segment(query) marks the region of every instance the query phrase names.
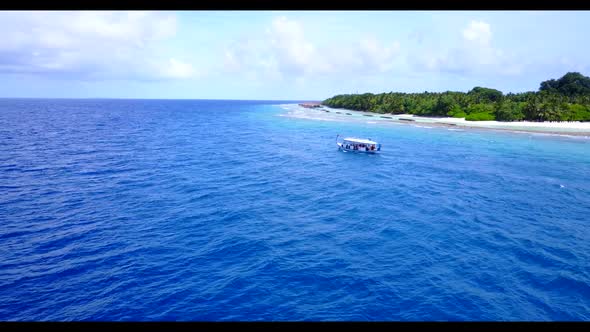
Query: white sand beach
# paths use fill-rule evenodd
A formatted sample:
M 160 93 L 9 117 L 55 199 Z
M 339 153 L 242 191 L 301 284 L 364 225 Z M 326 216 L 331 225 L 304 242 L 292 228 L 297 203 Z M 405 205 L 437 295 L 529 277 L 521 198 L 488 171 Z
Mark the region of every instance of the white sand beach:
M 395 120 L 404 119 L 411 119 L 418 123 L 425 123 L 452 126 L 494 129 L 501 129 L 505 130 L 538 132 L 551 133 L 558 133 L 580 135 L 590 135 L 590 122 L 539 122 L 521 121 L 511 122 L 489 121 L 468 121 L 463 118 L 457 118 L 447 117 L 441 118 L 416 116 L 411 114 L 402 114 L 398 115 L 391 115 Z
M 395 117 L 411 118 L 421 122 L 432 122 L 453 124 L 467 126 L 496 127 L 517 128 L 533 128 L 556 129 L 568 129 L 585 131 L 590 132 L 590 122 L 539 122 L 521 121 L 511 122 L 489 121 L 468 121 L 463 118 L 451 118 L 453 117 L 438 118 L 422 117 L 409 114 L 402 114 L 400 115 L 395 115 Z
M 280 105 L 289 112 L 285 116 L 327 121 L 341 121 L 346 119 L 365 120 L 369 123 L 385 122 L 418 126 L 443 126 L 453 128 L 474 128 L 479 129 L 502 130 L 517 132 L 526 132 L 548 134 L 566 135 L 583 136 L 590 137 L 590 122 L 533 122 L 525 121 L 511 122 L 489 121 L 468 121 L 463 118 L 441 117 L 425 117 L 408 114 L 381 114 L 377 113 L 356 111 L 344 109 L 337 109 L 324 106 L 320 108 L 311 109 L 305 108 L 295 105 Z
M 441 126 L 458 127 L 488 129 L 533 132 L 541 133 L 562 134 L 581 136 L 590 136 L 590 122 L 540 122 L 520 121 L 512 122 L 490 121 L 468 121 L 464 118 L 442 117 L 424 117 L 411 114 L 383 114 L 368 112 L 364 112 L 341 109 L 335 109 L 324 106 L 322 109 L 315 109 L 314 112 L 322 112 L 329 111 L 330 113 L 341 112 L 337 115 L 348 116 L 366 116 L 376 120 L 385 121 L 392 121 L 414 125 L 425 124 Z

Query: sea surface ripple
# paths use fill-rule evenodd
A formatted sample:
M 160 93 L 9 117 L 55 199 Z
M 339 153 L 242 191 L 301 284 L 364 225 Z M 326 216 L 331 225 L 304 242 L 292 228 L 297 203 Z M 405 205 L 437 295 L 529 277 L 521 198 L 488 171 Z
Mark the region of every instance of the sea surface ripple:
M 0 108 L 0 321 L 134 321 L 327 320 L 350 321 L 590 320 L 590 141 L 584 139 L 399 125 L 283 116 L 295 107 L 260 101 L 1 99 Z M 381 156 L 339 152 L 334 142 L 337 134 L 373 138 L 384 144 Z

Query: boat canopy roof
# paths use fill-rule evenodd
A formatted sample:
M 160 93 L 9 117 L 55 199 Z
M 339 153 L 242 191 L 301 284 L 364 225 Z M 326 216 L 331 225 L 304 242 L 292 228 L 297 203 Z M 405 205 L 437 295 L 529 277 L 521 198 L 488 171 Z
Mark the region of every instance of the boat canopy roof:
M 342 139 L 347 142 L 357 143 L 364 144 L 378 144 L 377 142 L 366 139 L 365 139 L 349 137 L 347 138 Z

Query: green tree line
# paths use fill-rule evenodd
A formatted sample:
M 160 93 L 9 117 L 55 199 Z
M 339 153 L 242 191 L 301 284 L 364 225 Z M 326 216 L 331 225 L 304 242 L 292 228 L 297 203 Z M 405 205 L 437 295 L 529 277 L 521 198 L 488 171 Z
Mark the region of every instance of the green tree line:
M 334 108 L 339 108 L 387 114 L 413 114 L 422 116 L 451 117 L 458 117 L 473 121 L 484 121 L 488 120 L 507 121 L 590 121 L 590 78 L 576 72 L 571 72 L 556 80 L 552 79 L 541 83 L 539 90 L 535 92 L 513 93 L 504 94 L 498 90 L 481 87 L 476 87 L 466 93 L 449 91 L 445 92 L 403 93 L 392 92 L 377 94 L 368 93 L 360 94 L 345 94 L 332 97 L 322 102 L 322 104 Z

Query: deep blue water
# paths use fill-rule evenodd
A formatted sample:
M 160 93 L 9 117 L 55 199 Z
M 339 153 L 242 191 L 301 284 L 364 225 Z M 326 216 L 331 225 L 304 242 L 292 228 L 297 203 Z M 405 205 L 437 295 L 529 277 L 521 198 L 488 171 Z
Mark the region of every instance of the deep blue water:
M 0 99 L 0 321 L 140 320 L 222 321 L 227 320 L 428 320 L 441 321 L 488 320 L 590 320 L 590 140 L 473 130 L 460 132 L 439 128 L 309 120 L 278 116 L 286 112 L 275 102 L 237 101 L 89 100 L 29 100 Z M 376 156 L 339 152 L 334 142 L 336 134 L 370 137 L 383 143 L 383 154 Z

